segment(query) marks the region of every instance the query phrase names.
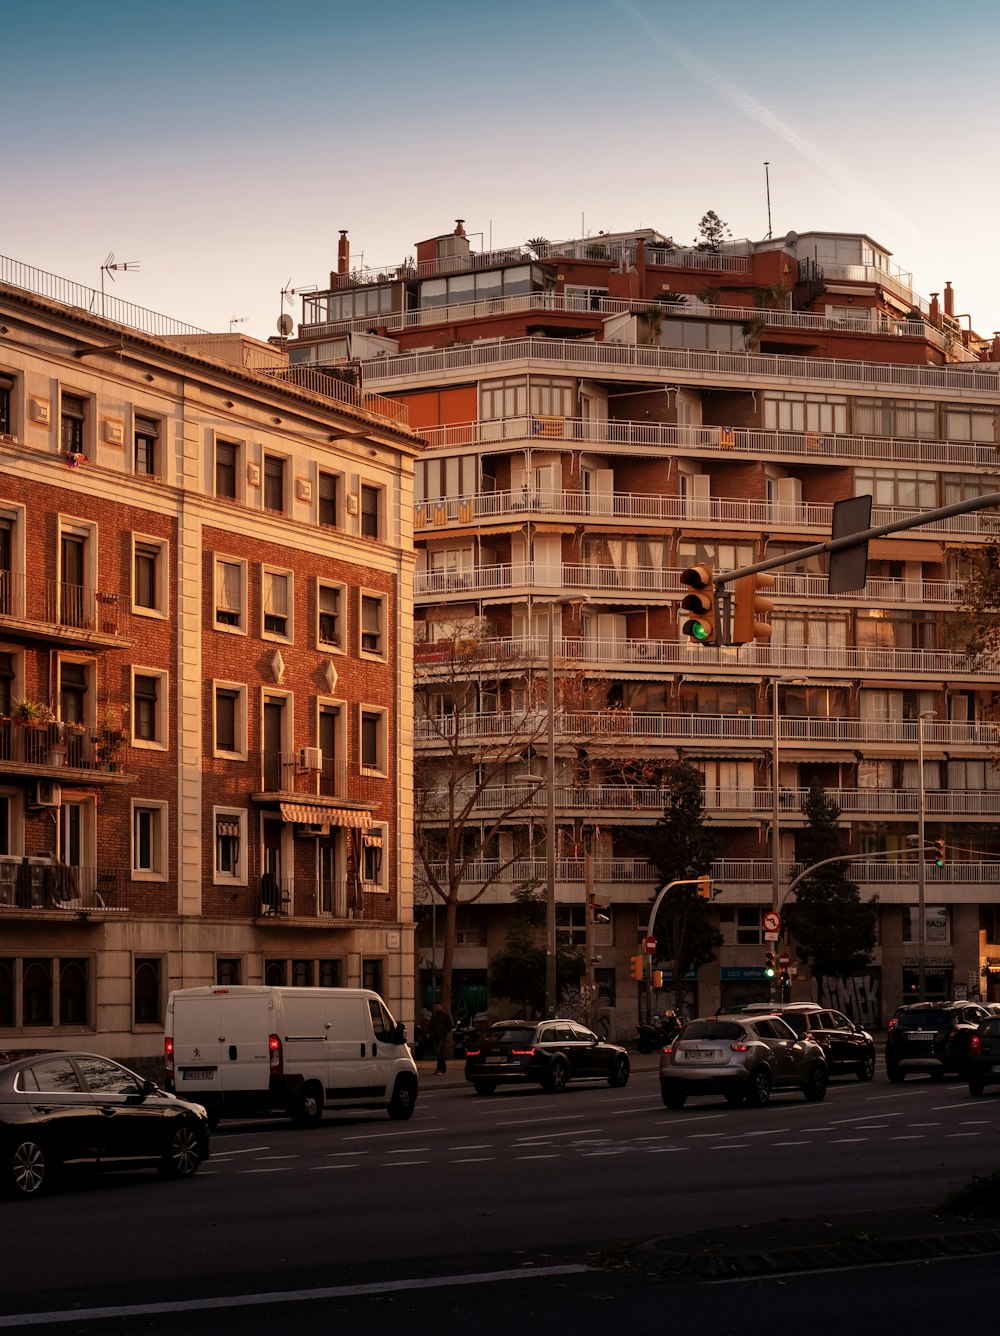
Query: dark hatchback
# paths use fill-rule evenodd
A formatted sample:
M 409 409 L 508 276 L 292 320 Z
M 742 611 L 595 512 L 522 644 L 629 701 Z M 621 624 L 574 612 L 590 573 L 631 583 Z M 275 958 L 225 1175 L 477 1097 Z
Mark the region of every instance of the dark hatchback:
M 886 1041 L 885 1059 L 888 1079 L 895 1083 L 902 1082 L 910 1072 L 926 1072 L 934 1079 L 942 1079 L 948 1072 L 966 1076 L 969 1043 L 977 1027 L 990 1016 L 981 1005 L 973 1002 L 921 1002 L 902 1006 L 891 1020 Z
M 987 1019 L 982 1021 L 970 1038 L 966 1058 L 966 1072 L 970 1094 L 977 1096 L 984 1095 L 986 1085 L 1000 1085 L 1000 1015 L 993 1014 Z
M 537 1084 L 551 1092 L 561 1092 L 571 1080 L 603 1080 L 613 1087 L 626 1086 L 631 1070 L 628 1054 L 624 1048 L 599 1039 L 592 1031 L 572 1021 L 557 1019 L 539 1023 L 523 1022 L 498 1022 L 484 1032 L 479 1043 L 467 1050 L 465 1076 L 479 1095 L 492 1095 L 500 1084 Z
M 89 1053 L 21 1050 L 0 1053 L 0 1190 L 21 1198 L 37 1196 L 47 1188 L 65 1164 L 88 1164 L 104 1169 L 154 1165 L 164 1177 L 185 1178 L 193 1174 L 209 1153 L 209 1129 L 205 1109 L 162 1091 L 152 1083 L 107 1058 Z
M 830 1074 L 852 1073 L 862 1082 L 871 1081 L 874 1076 L 876 1060 L 876 1047 L 874 1037 L 841 1012 L 813 1003 L 778 1003 L 773 1009 L 798 1035 L 810 1035 L 824 1050 Z

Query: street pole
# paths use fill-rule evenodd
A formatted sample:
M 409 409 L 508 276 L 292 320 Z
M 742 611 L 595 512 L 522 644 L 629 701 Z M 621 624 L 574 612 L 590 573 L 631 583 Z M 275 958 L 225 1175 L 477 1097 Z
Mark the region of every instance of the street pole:
M 545 1004 L 546 1018 L 556 1015 L 556 921 L 555 898 L 556 829 L 555 820 L 555 739 L 554 600 L 548 603 L 547 648 L 547 821 L 546 856 L 546 949 L 545 972 Z
M 778 912 L 780 900 L 780 831 L 779 730 L 778 684 L 782 679 L 774 678 L 771 683 L 772 697 L 772 819 L 771 845 L 772 867 L 772 912 Z M 778 976 L 776 971 L 770 982 L 770 1001 L 774 1003 L 777 999 L 778 983 Z
M 921 852 L 918 865 L 918 1001 L 926 1001 L 926 855 L 923 851 L 925 846 L 926 804 L 924 743 L 925 739 L 925 721 L 936 716 L 934 711 L 925 711 L 918 716 L 918 768 L 919 772 L 918 795 L 918 823 L 917 842 Z

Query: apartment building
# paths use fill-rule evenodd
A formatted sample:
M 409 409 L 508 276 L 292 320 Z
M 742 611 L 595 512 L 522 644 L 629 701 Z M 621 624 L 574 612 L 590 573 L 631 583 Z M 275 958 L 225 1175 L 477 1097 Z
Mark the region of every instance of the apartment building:
M 0 1038 L 83 1045 L 139 1064 L 162 1053 L 165 998 L 176 987 L 218 983 L 372 985 L 408 1023 L 413 1011 L 411 744 L 413 468 L 420 445 L 400 405 L 321 374 L 290 370 L 285 349 L 234 335 L 211 335 L 8 260 L 0 265 Z
M 468 864 L 468 903 L 458 911 L 455 975 L 472 1011 L 484 1003 L 487 960 L 503 944 L 514 886 L 545 878 L 548 825 L 555 822 L 557 919 L 573 941 L 591 943 L 605 1019 L 621 1037 L 634 1026 L 638 996 L 627 966 L 646 930 L 653 873 L 633 852 L 633 830 L 662 813 L 662 763 L 687 759 L 702 771 L 707 819 L 721 833 L 723 854 L 712 869 L 723 945 L 719 961 L 691 981 L 692 1004 L 703 1011 L 765 996 L 763 913 L 795 874 L 795 838 L 809 786 L 818 781 L 841 808 L 862 894 L 880 896 L 880 942 L 870 970 L 850 981 L 811 979 L 800 967 L 793 995 L 816 996 L 874 1024 L 914 994 L 923 971 L 929 996 L 997 996 L 1000 776 L 994 768 L 996 677 L 972 666 L 955 637 L 963 550 L 994 536 L 994 517 L 973 512 L 872 542 L 864 592 L 830 597 L 822 559 L 799 559 L 777 571 L 771 641 L 737 648 L 694 645 L 679 632 L 680 571 L 703 561 L 724 572 L 828 538 L 835 501 L 871 493 L 874 526 L 996 490 L 1000 349 L 962 325 L 950 283 L 925 301 L 885 247 L 866 235 L 814 232 L 699 251 L 647 229 L 476 252 L 460 219 L 453 230 L 420 243 L 402 264 L 352 267 L 346 231 L 328 286 L 305 299 L 293 365 L 352 361 L 366 386 L 401 402 L 430 445 L 417 466 L 415 505 L 417 694 L 437 701 L 417 714 L 417 754 L 444 755 L 446 736 L 466 738 L 471 768 L 483 739 L 526 724 L 525 701 L 538 702 L 537 679 L 553 672 L 564 687 L 552 726 L 535 732 L 478 802 L 484 824 L 500 809 L 507 814 L 489 857 Z M 456 712 L 441 681 L 442 650 L 470 629 L 510 664 L 496 668 Z M 923 815 L 925 836 L 947 840 L 946 865 L 920 868 L 907 850 Z M 423 969 L 440 962 L 439 922 L 416 947 Z M 611 921 L 586 927 L 585 880 Z M 923 879 L 924 932 L 917 916 Z

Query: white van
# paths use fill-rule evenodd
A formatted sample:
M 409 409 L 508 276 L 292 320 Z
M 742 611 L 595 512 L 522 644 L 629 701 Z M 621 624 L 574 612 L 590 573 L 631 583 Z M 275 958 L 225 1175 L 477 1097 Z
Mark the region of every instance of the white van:
M 169 996 L 165 1032 L 166 1088 L 206 1107 L 213 1125 L 222 1117 L 284 1112 L 302 1126 L 317 1126 L 325 1108 L 385 1108 L 392 1119 L 410 1118 L 418 1095 L 418 1076 L 402 1024 L 396 1022 L 378 995 L 366 989 L 250 986 L 207 986 L 176 990 Z

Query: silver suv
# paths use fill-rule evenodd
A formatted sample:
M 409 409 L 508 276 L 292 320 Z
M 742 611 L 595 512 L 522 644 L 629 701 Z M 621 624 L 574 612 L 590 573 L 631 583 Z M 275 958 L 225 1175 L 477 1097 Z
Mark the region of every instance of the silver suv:
M 756 1108 L 767 1104 L 772 1091 L 800 1090 L 810 1102 L 824 1099 L 828 1081 L 828 1068 L 822 1047 L 807 1034 L 800 1036 L 778 1016 L 751 1016 L 739 1015 L 697 1019 L 689 1022 L 677 1039 L 660 1051 L 660 1079 L 662 1100 L 669 1109 L 681 1109 L 690 1095 L 721 1094 L 731 1106 L 746 1103 Z

